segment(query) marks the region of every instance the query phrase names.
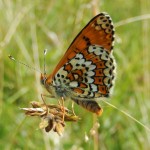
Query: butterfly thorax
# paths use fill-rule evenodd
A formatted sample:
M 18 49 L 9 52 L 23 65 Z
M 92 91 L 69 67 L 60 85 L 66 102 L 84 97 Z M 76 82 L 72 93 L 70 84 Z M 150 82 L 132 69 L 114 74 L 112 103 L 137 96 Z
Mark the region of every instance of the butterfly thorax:
M 64 98 L 68 97 L 67 94 L 68 93 L 66 88 L 59 85 L 57 85 L 53 82 L 52 77 L 52 75 L 46 76 L 48 75 L 41 74 L 41 76 L 40 80 L 42 85 L 44 85 L 44 86 L 50 94 L 52 96 L 56 97 L 57 98 L 64 97 Z

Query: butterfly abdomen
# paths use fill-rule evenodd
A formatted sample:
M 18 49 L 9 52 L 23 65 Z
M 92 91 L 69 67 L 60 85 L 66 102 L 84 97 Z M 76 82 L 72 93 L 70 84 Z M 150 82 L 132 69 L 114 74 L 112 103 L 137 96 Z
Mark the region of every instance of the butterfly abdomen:
M 98 114 L 96 115 L 101 115 L 103 111 L 103 109 L 99 106 L 97 102 L 93 100 L 82 100 L 72 99 L 73 101 L 85 109 L 89 111 Z

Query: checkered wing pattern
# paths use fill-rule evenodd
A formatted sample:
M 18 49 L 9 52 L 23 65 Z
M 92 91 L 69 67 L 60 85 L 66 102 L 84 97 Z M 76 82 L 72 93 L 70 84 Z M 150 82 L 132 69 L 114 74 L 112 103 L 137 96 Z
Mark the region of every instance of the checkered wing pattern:
M 114 27 L 111 19 L 109 15 L 105 13 L 100 13 L 91 20 L 81 31 L 73 41 L 63 57 L 56 67 L 52 74 L 48 77 L 47 84 L 56 87 L 60 88 L 59 92 L 55 92 L 57 95 L 60 91 L 64 91 L 64 95 L 72 99 L 77 103 L 82 106 L 84 101 L 85 109 L 89 103 L 95 108 L 96 104 L 95 101 L 91 102 L 96 98 L 103 97 L 108 97 L 112 88 L 114 83 L 115 71 L 115 61 L 112 52 L 114 40 Z M 90 101 L 87 103 L 85 102 L 86 100 Z

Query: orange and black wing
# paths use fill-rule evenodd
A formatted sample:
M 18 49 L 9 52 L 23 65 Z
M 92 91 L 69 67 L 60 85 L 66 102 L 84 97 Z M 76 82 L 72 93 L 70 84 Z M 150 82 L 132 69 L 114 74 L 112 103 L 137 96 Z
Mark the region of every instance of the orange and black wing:
M 60 61 L 51 75 L 51 77 L 53 77 L 61 67 L 71 59 L 78 53 L 82 51 L 91 45 L 93 45 L 93 44 L 102 46 L 104 48 L 110 53 L 113 48 L 114 36 L 114 29 L 112 21 L 110 17 L 107 13 L 100 13 L 91 20 L 81 31 L 76 37 L 73 41 L 64 55 Z

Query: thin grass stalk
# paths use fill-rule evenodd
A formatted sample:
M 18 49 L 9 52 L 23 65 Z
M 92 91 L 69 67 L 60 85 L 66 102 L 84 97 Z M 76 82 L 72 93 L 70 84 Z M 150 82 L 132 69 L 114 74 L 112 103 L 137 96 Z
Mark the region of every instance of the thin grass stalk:
M 150 35 L 149 37 L 150 33 L 150 27 L 149 29 L 150 20 L 147 19 L 147 20 L 142 21 L 142 39 L 141 37 L 143 50 L 142 53 L 143 51 L 143 79 L 144 83 L 143 87 L 144 99 L 144 106 L 143 108 L 145 109 L 141 109 L 142 114 L 144 122 L 146 123 L 148 121 L 149 115 L 149 110 L 147 106 L 149 106 L 150 92 L 150 69 L 149 71 L 150 67 L 150 50 L 149 52 L 150 48 L 149 43 Z M 150 5 L 150 1 L 148 0 L 141 0 L 141 10 L 142 14 L 144 14 L 149 12 Z M 146 136 L 146 138 L 144 138 L 148 141 L 146 142 L 144 143 L 150 143 L 150 136 L 148 132 L 145 132 Z M 144 149 L 150 149 L 150 144 L 145 144 Z
M 4 61 L 3 56 L 4 58 L 3 53 L 3 49 L 1 49 L 0 54 L 0 73 L 1 71 L 0 76 L 0 117 L 2 112 L 3 98 L 3 94 L 4 84 L 3 80 L 4 82 L 4 63 L 3 59 Z
M 96 124 L 97 124 L 97 115 L 93 114 L 93 126 L 95 126 L 94 130 L 95 132 L 94 136 L 93 134 L 94 146 L 94 150 L 100 150 L 100 146 L 99 135 L 98 128 Z

